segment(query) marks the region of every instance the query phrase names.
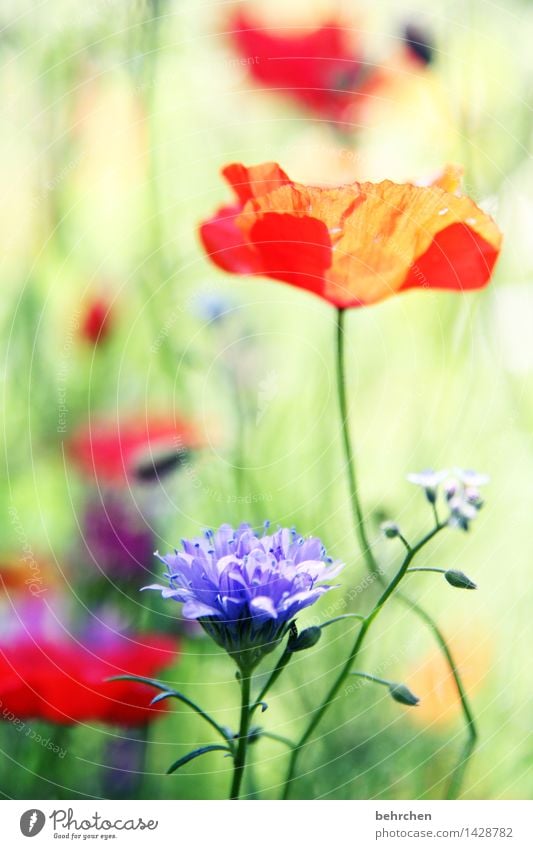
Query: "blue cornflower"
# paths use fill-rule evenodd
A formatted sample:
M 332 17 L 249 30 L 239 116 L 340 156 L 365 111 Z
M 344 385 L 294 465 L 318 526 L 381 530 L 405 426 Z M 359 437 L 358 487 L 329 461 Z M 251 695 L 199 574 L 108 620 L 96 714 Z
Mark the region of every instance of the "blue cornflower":
M 229 316 L 236 306 L 235 302 L 229 297 L 223 293 L 209 290 L 204 292 L 199 293 L 195 298 L 192 305 L 192 310 L 196 317 L 208 323 L 217 323 Z
M 233 657 L 241 669 L 249 673 L 262 658 L 276 647 L 287 632 L 298 612 L 314 603 L 333 587 L 320 583 L 336 576 L 345 565 L 328 558 L 319 538 L 303 538 L 293 530 L 282 528 L 269 535 L 267 523 L 261 537 L 247 524 L 242 524 L 236 529 L 225 523 L 216 532 L 207 531 L 204 536 L 182 541 L 182 550 L 160 558 L 167 568 L 165 575 L 169 582 L 167 587 L 155 584 L 145 588 L 161 591 L 164 598 L 172 598 L 183 604 L 183 616 L 187 619 L 197 619 L 211 637 Z

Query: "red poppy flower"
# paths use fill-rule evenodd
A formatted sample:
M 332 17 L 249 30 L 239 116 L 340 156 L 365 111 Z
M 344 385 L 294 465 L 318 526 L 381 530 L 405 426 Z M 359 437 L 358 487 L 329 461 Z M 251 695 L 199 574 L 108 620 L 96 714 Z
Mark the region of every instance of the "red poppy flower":
M 38 719 L 61 724 L 72 724 L 91 721 L 127 725 L 142 725 L 158 717 L 158 709 L 149 707 L 154 691 L 149 686 L 129 681 L 108 682 L 109 677 L 126 674 L 152 677 L 175 662 L 178 649 L 176 641 L 165 636 L 149 634 L 127 636 L 110 631 L 102 627 L 98 637 L 79 639 L 66 632 L 44 636 L 43 632 L 32 628 L 0 643 L 0 695 L 3 718 Z
M 239 11 L 228 24 L 236 49 L 246 63 L 249 72 L 262 87 L 284 93 L 319 115 L 332 120 L 339 120 L 346 106 L 357 95 L 371 93 L 373 84 L 373 70 L 366 66 L 360 55 L 354 49 L 350 31 L 334 20 L 327 22 L 318 29 L 301 33 L 297 30 L 283 35 L 264 26 L 260 26 L 243 11 Z
M 501 234 L 493 220 L 469 198 L 457 192 L 457 171 L 448 168 L 432 186 L 418 186 L 411 184 L 357 182 L 335 188 L 302 185 L 294 182 L 273 162 L 248 168 L 238 164 L 228 165 L 222 172 L 237 196 L 231 205 L 221 208 L 199 228 L 203 245 L 214 263 L 228 272 L 266 276 L 312 292 L 339 308 L 354 307 L 374 303 L 411 288 L 429 288 L 461 291 L 481 288 L 489 282 L 501 245 Z
M 97 298 L 90 303 L 81 322 L 80 331 L 81 336 L 92 345 L 100 344 L 108 338 L 112 327 L 112 313 L 109 304 L 101 298 Z
M 135 477 L 138 467 L 148 461 L 155 465 L 162 455 L 168 465 L 168 453 L 172 452 L 178 460 L 185 450 L 200 447 L 201 441 L 197 429 L 191 422 L 174 417 L 159 417 L 155 416 L 148 420 L 142 416 L 116 422 L 102 420 L 82 426 L 67 442 L 68 455 L 81 471 L 103 483 L 125 483 L 130 477 Z

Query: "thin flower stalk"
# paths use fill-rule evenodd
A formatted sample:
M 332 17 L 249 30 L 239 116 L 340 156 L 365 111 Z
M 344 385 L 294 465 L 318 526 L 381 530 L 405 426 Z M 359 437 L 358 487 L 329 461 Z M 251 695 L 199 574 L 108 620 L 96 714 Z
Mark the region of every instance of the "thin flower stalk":
M 291 787 L 295 777 L 298 760 L 302 749 L 309 740 L 337 695 L 345 680 L 350 673 L 362 647 L 367 634 L 372 624 L 405 575 L 411 562 L 424 546 L 432 540 L 446 525 L 438 524 L 407 552 L 401 565 L 396 574 L 383 591 L 373 609 L 362 622 L 352 649 L 339 674 L 335 680 L 323 701 L 313 715 L 309 724 L 298 741 L 291 755 L 288 772 L 283 791 L 283 798 L 288 799 L 291 791 Z

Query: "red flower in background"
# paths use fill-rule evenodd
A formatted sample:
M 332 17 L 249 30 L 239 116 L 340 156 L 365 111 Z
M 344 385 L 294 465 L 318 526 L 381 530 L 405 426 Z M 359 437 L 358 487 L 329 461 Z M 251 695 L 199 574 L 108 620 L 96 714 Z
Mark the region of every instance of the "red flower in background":
M 459 181 L 457 171 L 448 168 L 432 186 L 394 183 L 390 181 L 355 183 L 332 189 L 294 183 L 274 162 L 248 168 L 239 164 L 228 165 L 222 172 L 236 196 L 232 204 L 221 208 L 199 228 L 203 244 L 214 264 L 231 273 L 266 276 L 312 292 L 338 308 L 355 307 L 374 303 L 411 288 L 447 289 L 460 291 L 482 288 L 489 280 L 501 247 L 501 234 L 493 220 L 467 197 L 457 193 Z
M 253 17 L 240 10 L 228 23 L 233 43 L 253 78 L 265 89 L 287 95 L 318 115 L 338 123 L 347 117 L 351 123 L 358 120 L 357 105 L 362 105 L 373 96 L 379 96 L 381 87 L 386 86 L 391 78 L 401 73 L 412 73 L 428 64 L 431 58 L 431 47 L 426 37 L 412 26 L 406 28 L 402 49 L 393 57 L 390 64 L 376 65 L 364 60 L 362 49 L 354 39 L 354 29 L 332 19 L 313 31 L 295 29 L 282 34 L 265 26 L 258 25 Z
M 346 29 L 333 20 L 313 31 L 296 32 L 282 35 L 259 25 L 243 11 L 239 11 L 229 24 L 236 49 L 247 61 L 247 66 L 254 79 L 265 88 L 286 94 L 316 113 L 332 120 L 338 120 L 349 101 L 353 99 L 354 93 L 364 90 L 371 82 L 368 72 L 360 54 L 355 52 Z
M 165 636 L 150 634 L 125 635 L 116 632 L 99 623 L 95 632 L 78 638 L 63 630 L 47 634 L 42 620 L 37 625 L 32 616 L 28 621 L 28 626 L 17 629 L 16 633 L 0 640 L 0 696 L 4 720 L 11 713 L 18 719 L 38 719 L 66 725 L 90 721 L 126 725 L 143 725 L 158 717 L 158 707 L 149 707 L 153 692 L 147 685 L 129 681 L 108 682 L 109 677 L 126 674 L 153 677 L 175 662 L 179 646 L 175 640 Z
M 80 326 L 80 333 L 83 338 L 92 345 L 96 345 L 105 342 L 109 335 L 112 328 L 113 320 L 113 315 L 109 304 L 104 299 L 96 298 L 88 305 Z
M 148 462 L 157 477 L 157 464 L 162 457 L 168 468 L 169 456 L 177 463 L 185 450 L 200 447 L 201 441 L 197 428 L 190 421 L 173 417 L 154 417 L 149 419 L 137 417 L 118 422 L 98 421 L 82 426 L 67 442 L 67 454 L 81 471 L 103 483 L 123 484 L 130 478 L 148 479 L 145 475 L 137 473 L 139 469 L 145 469 Z

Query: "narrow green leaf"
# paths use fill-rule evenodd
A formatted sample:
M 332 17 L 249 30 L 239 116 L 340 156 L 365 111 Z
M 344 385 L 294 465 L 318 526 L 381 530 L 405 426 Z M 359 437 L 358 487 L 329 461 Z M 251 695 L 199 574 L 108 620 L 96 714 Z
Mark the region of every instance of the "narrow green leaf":
M 105 680 L 111 681 L 124 680 L 133 681 L 153 686 L 162 692 L 152 699 L 150 704 L 153 705 L 167 698 L 175 698 L 188 706 L 210 724 L 225 741 L 230 742 L 230 737 L 227 730 L 222 727 L 208 714 L 198 705 L 186 696 L 179 692 L 172 689 L 167 685 L 153 679 L 132 675 L 119 675 Z
M 134 675 L 124 674 L 126 675 L 113 676 L 106 679 L 106 682 L 121 681 L 131 681 L 148 685 L 165 692 L 171 692 L 169 687 L 161 682 L 154 679 Z
M 214 751 L 224 751 L 232 754 L 228 747 L 214 744 L 216 745 L 210 745 L 199 748 L 190 752 L 186 755 L 180 758 L 171 765 L 167 771 L 167 774 L 171 774 L 194 759 L 204 754 Z
M 150 703 L 150 707 L 166 699 L 170 698 L 174 698 L 176 697 L 174 693 L 170 691 L 160 693 L 153 698 Z

